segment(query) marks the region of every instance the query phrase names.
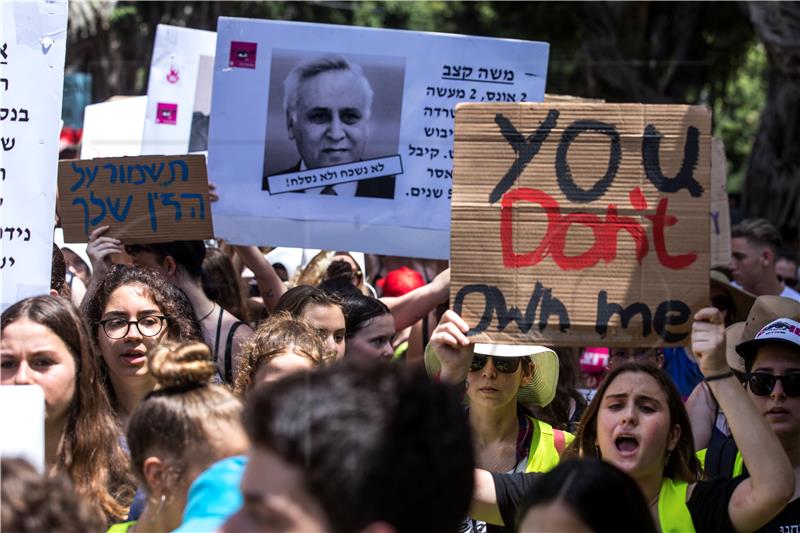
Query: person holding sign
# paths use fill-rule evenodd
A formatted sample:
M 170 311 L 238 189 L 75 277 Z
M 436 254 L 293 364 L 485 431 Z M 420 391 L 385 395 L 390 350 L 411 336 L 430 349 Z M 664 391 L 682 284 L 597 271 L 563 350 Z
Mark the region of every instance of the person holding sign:
M 469 421 L 473 432 L 477 466 L 488 471 L 512 473 L 525 472 L 546 472 L 556 466 L 565 447 L 575 437 L 534 418 L 524 405 L 529 404 L 545 406 L 554 399 L 558 378 L 558 357 L 554 351 L 540 346 L 472 343 L 465 334 L 469 328 L 462 318 L 452 311 L 447 311 L 433 333 L 425 355 L 426 368 L 429 374 L 452 383 L 466 382 Z M 483 526 L 470 518 L 469 531 L 479 531 Z M 489 530 L 497 530 L 490 525 Z
M 692 329 L 692 348 L 706 381 L 725 412 L 751 474 L 749 478 L 701 480 L 702 470 L 694 454 L 691 428 L 681 397 L 667 374 L 650 364 L 628 363 L 613 369 L 605 379 L 585 413 L 573 443 L 564 455 L 602 458 L 628 474 L 637 482 L 662 533 L 672 532 L 753 531 L 763 526 L 785 506 L 795 490 L 794 476 L 790 463 L 779 442 L 736 379 L 726 362 L 723 320 L 718 309 L 705 308 L 695 314 Z M 473 511 L 493 522 L 513 523 L 519 494 L 532 479 L 519 476 L 500 476 L 478 471 L 476 475 L 476 495 Z
M 76 308 L 66 299 L 49 296 L 38 296 L 18 301 L 0 315 L 0 355 L 2 362 L 0 377 L 2 385 L 38 385 L 43 389 L 45 400 L 45 462 L 49 472 L 66 474 L 71 480 L 76 491 L 89 506 L 95 519 L 105 524 L 126 518 L 136 485 L 129 471 L 129 461 L 120 443 L 121 436 L 105 391 L 97 357 L 93 353 L 88 331 Z M 4 427 L 3 432 L 12 432 L 14 428 Z
M 302 62 L 293 68 L 284 82 L 284 105 L 289 139 L 295 142 L 300 159 L 297 164 L 275 174 L 295 173 L 305 170 L 361 161 L 369 136 L 369 122 L 373 98 L 373 91 L 360 66 L 352 63 L 339 55 L 327 55 Z M 394 175 L 307 189 L 307 193 L 392 199 L 394 195 Z M 269 190 L 268 177 L 264 176 L 262 189 Z

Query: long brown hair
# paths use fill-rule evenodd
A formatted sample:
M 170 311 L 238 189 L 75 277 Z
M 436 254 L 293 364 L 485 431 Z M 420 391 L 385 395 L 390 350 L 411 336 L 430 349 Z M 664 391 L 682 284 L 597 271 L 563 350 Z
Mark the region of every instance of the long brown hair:
M 647 374 L 654 379 L 665 394 L 670 415 L 670 427 L 677 424 L 680 428 L 680 435 L 674 450 L 670 454 L 663 470 L 663 477 L 695 483 L 702 475 L 702 470 L 694 452 L 694 443 L 689 418 L 680 395 L 668 374 L 654 365 L 650 364 L 632 362 L 623 364 L 612 369 L 600 385 L 596 394 L 587 408 L 579 424 L 574 440 L 565 452 L 565 457 L 601 457 L 596 446 L 597 436 L 597 421 L 600 405 L 610 384 L 620 375 L 627 372 L 638 372 Z
M 0 315 L 0 332 L 15 321 L 27 319 L 44 326 L 60 337 L 68 348 L 75 362 L 75 391 L 67 412 L 64 430 L 57 451 L 55 471 L 66 473 L 84 499 L 92 505 L 94 511 L 106 522 L 125 520 L 135 489 L 135 484 L 130 474 L 128 459 L 120 444 L 121 433 L 113 415 L 107 394 L 102 384 L 98 362 L 92 350 L 87 327 L 73 304 L 66 299 L 47 296 L 38 296 L 18 301 Z
M 250 314 L 246 298 L 241 285 L 241 276 L 237 274 L 230 256 L 218 248 L 207 248 L 205 257 L 202 264 L 202 283 L 203 289 L 207 296 L 241 321 L 250 323 Z

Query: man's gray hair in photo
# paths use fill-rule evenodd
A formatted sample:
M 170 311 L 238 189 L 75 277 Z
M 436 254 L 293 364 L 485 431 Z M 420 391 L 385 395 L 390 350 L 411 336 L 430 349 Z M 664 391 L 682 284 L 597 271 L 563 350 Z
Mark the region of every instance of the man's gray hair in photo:
M 350 62 L 340 55 L 327 55 L 317 57 L 301 62 L 290 71 L 284 82 L 284 111 L 293 113 L 296 108 L 300 85 L 306 80 L 326 72 L 339 70 L 350 71 L 358 77 L 363 87 L 367 102 L 364 118 L 369 118 L 373 99 L 373 91 L 360 66 Z

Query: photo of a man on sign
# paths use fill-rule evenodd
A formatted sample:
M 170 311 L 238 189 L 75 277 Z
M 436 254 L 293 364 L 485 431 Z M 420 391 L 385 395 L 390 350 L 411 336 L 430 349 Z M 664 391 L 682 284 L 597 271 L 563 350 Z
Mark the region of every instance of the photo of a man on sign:
M 360 65 L 337 54 L 325 54 L 306 58 L 293 66 L 282 81 L 283 97 L 282 106 L 285 119 L 284 134 L 295 146 L 294 164 L 271 171 L 273 160 L 269 132 L 267 139 L 267 154 L 262 189 L 276 194 L 290 191 L 336 196 L 393 199 L 397 171 L 389 165 L 376 165 L 382 161 L 367 152 L 373 129 L 371 122 L 375 92 L 371 83 Z M 333 167 L 327 172 L 305 172 L 329 167 Z M 270 185 L 271 179 L 282 186 Z M 270 104 L 275 102 L 271 94 Z M 317 185 L 308 188 L 301 185 Z M 396 153 L 396 147 L 390 153 Z

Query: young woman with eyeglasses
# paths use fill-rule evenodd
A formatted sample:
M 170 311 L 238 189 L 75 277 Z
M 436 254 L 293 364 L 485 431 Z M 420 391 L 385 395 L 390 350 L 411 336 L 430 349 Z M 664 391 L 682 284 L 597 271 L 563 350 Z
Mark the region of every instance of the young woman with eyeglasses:
M 89 507 L 96 521 L 107 524 L 127 517 L 135 486 L 129 470 L 129 462 L 120 442 L 120 432 L 101 381 L 98 362 L 92 350 L 87 328 L 73 304 L 59 297 L 38 296 L 19 301 L 4 311 L 0 317 L 2 370 L 0 376 L 2 385 L 38 385 L 43 389 L 45 401 L 45 466 L 51 474 L 64 474 L 70 478 L 78 495 Z M 3 432 L 12 432 L 15 428 L 3 427 Z
M 525 404 L 544 406 L 550 403 L 554 397 L 558 379 L 558 358 L 554 351 L 540 346 L 471 343 L 464 333 L 469 329 L 464 320 L 453 311 L 447 311 L 433 333 L 425 355 L 425 363 L 429 373 L 451 383 L 465 382 L 469 421 L 472 428 L 476 467 L 492 472 L 511 473 L 548 471 L 556 466 L 565 447 L 573 438 L 571 434 L 554 428 L 545 422 L 535 419 Z M 485 526 L 480 522 L 470 519 L 461 531 L 482 531 Z M 504 531 L 500 527 L 488 525 L 486 531 Z
M 148 372 L 147 360 L 150 353 L 162 339 L 177 341 L 203 340 L 200 329 L 185 295 L 157 274 L 145 270 L 123 265 L 113 266 L 84 301 L 84 313 L 90 326 L 91 336 L 101 357 L 101 371 L 113 407 L 121 420 L 126 420 L 135 407 L 155 386 L 155 382 Z

